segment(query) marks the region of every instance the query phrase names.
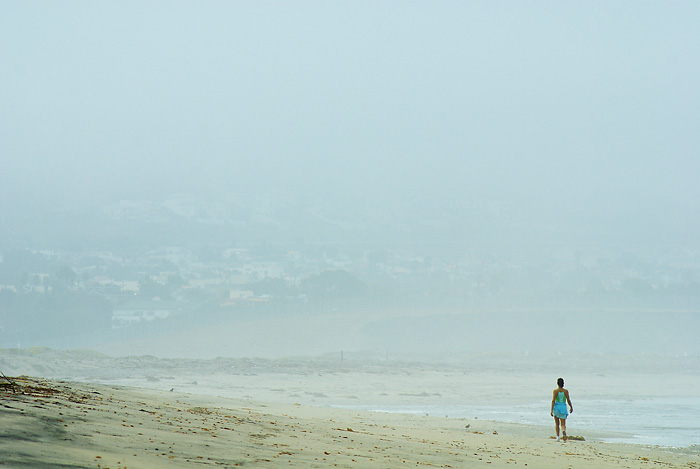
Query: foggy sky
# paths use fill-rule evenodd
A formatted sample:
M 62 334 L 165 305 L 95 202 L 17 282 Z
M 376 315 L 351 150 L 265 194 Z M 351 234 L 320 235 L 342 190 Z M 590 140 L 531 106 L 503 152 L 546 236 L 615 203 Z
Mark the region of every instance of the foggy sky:
M 4 216 L 57 206 L 80 206 L 115 200 L 163 197 L 172 192 L 200 193 L 285 191 L 341 202 L 402 200 L 419 208 L 434 200 L 433 211 L 451 201 L 497 203 L 524 219 L 535 219 L 554 227 L 575 222 L 581 227 L 611 224 L 633 243 L 655 229 L 664 243 L 696 243 L 700 232 L 700 192 L 697 180 L 700 157 L 700 34 L 700 5 L 696 2 L 397 2 L 193 2 L 171 1 L 127 2 L 5 2 L 0 3 L 0 183 Z

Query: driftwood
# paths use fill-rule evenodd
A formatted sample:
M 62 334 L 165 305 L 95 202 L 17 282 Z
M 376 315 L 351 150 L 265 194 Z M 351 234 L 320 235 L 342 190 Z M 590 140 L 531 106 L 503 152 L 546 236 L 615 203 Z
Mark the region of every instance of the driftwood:
M 17 385 L 14 381 L 9 378 L 0 370 L 0 376 L 6 380 L 13 388 L 16 387 L 17 387 Z

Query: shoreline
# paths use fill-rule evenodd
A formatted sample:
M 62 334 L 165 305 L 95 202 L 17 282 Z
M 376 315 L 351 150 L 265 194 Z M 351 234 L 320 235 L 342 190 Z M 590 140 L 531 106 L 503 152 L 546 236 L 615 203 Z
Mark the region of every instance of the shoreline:
M 197 396 L 205 403 L 229 398 L 233 402 L 309 408 L 362 410 L 411 409 L 415 417 L 424 417 L 425 412 L 444 420 L 444 416 L 465 420 L 465 425 L 490 420 L 533 425 L 539 429 L 537 437 L 548 438 L 555 433 L 547 410 L 554 378 L 560 374 L 565 376 L 577 413 L 569 426 L 570 433 L 586 439 L 649 446 L 649 441 L 662 448 L 687 447 L 679 444 L 657 445 L 675 434 L 659 430 L 666 439 L 625 442 L 637 429 L 654 422 L 666 425 L 664 409 L 644 414 L 652 418 L 630 425 L 629 417 L 624 417 L 624 424 L 612 420 L 607 410 L 617 397 L 617 390 L 624 390 L 625 398 L 635 401 L 688 399 L 683 390 L 668 386 L 669 382 L 686 382 L 686 389 L 700 389 L 700 361 L 694 358 L 674 359 L 656 357 L 577 355 L 567 359 L 561 370 L 551 370 L 549 356 L 501 354 L 453 356 L 451 361 L 382 360 L 370 354 L 344 353 L 344 360 L 333 354 L 314 357 L 293 357 L 281 359 L 242 358 L 190 359 L 171 359 L 148 356 L 113 357 L 87 350 L 59 351 L 48 349 L 0 350 L 0 370 L 9 375 L 41 376 L 47 379 L 90 385 L 142 390 L 148 392 Z M 681 432 L 679 442 L 691 441 L 687 448 L 700 442 L 693 436 L 687 438 Z M 495 409 L 499 412 L 480 412 L 472 409 Z M 689 429 L 693 430 L 697 425 L 691 422 Z
M 662 464 L 666 467 L 698 468 L 697 452 L 591 440 L 558 442 L 542 434 L 542 429 L 528 425 L 488 421 L 371 412 L 283 403 L 263 402 L 151 389 L 21 377 L 16 379 L 19 388 L 12 390 L 2 385 L 0 415 L 4 423 L 1 430 L 0 449 L 5 463 L 13 467 L 75 467 L 79 468 L 184 467 L 193 464 L 230 467 L 245 465 L 257 467 L 402 467 L 406 465 L 440 467 L 511 467 L 515 465 L 548 468 L 560 467 L 564 460 L 568 467 L 638 467 L 647 463 Z

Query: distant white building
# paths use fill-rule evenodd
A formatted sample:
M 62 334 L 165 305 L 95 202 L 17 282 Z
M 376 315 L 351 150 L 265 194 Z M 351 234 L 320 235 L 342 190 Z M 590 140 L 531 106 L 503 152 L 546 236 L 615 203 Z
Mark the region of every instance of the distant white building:
M 121 291 L 125 292 L 134 293 L 138 293 L 140 289 L 140 282 L 133 280 L 125 280 L 123 281 L 114 281 L 113 283 L 121 288 Z
M 258 280 L 262 280 L 268 278 L 281 278 L 284 272 L 284 268 L 281 264 L 274 262 L 262 262 L 260 263 L 256 263 L 248 264 L 239 270 L 253 279 Z
M 252 290 L 230 290 L 229 293 L 229 299 L 248 299 L 253 298 L 254 295 Z
M 248 259 L 250 255 L 248 250 L 243 248 L 228 248 L 223 251 L 223 257 L 226 259 L 231 259 L 231 258 L 239 260 L 243 260 Z
M 127 326 L 143 322 L 147 322 L 169 318 L 176 310 L 175 304 L 169 302 L 165 302 L 155 299 L 153 300 L 145 300 L 133 301 L 114 309 L 112 315 L 112 327 L 113 329 Z

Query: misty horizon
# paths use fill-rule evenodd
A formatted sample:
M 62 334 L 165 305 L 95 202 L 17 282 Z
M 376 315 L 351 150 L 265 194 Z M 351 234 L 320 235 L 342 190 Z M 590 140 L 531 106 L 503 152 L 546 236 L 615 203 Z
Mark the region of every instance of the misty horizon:
M 219 275 L 221 252 L 247 248 L 252 264 L 274 260 L 287 269 L 279 276 L 295 288 L 326 270 L 342 270 L 371 286 L 390 284 L 402 302 L 421 291 L 443 332 L 467 327 L 442 315 L 484 312 L 470 295 L 498 297 L 498 311 L 567 306 L 592 313 L 578 343 L 587 347 L 594 315 L 623 304 L 625 310 L 696 313 L 700 280 L 699 120 L 700 38 L 696 32 L 700 8 L 695 2 L 587 4 L 495 2 L 380 2 L 287 4 L 279 2 L 192 3 L 180 2 L 54 4 L 28 1 L 0 6 L 0 188 L 0 263 L 7 303 L 46 301 L 36 290 L 53 282 L 67 295 L 82 297 L 111 262 L 89 257 L 97 251 L 126 259 L 113 268 L 128 270 L 129 281 L 147 284 L 163 274 L 150 268 L 165 247 L 181 248 L 206 267 L 204 274 L 186 262 L 171 269 L 186 280 Z M 659 316 L 644 332 L 660 331 L 658 351 L 697 350 L 689 337 L 674 345 L 669 320 Z M 218 309 L 234 287 L 227 284 L 196 306 L 208 314 L 212 301 Z M 32 271 L 31 258 L 53 251 L 60 260 Z M 387 309 L 380 319 L 388 321 L 387 339 L 397 329 Z M 396 308 L 398 324 L 412 315 Z M 285 257 L 289 251 L 300 253 L 296 264 Z M 421 331 L 422 320 L 405 320 Z
M 520 222 L 549 226 L 556 239 L 587 230 L 594 243 L 610 230 L 622 242 L 696 243 L 698 236 L 697 158 L 698 68 L 696 57 L 699 46 L 693 19 L 698 17 L 698 5 L 681 1 L 676 8 L 626 2 L 593 9 L 583 5 L 551 5 L 540 11 L 513 2 L 500 5 L 443 2 L 427 5 L 387 2 L 349 6 L 316 4 L 296 5 L 239 3 L 221 6 L 150 2 L 149 6 L 80 4 L 32 8 L 31 1 L 3 7 L 2 143 L 3 223 L 10 228 L 16 216 L 96 207 L 122 200 L 160 200 L 175 192 L 219 200 L 239 194 L 289 194 L 303 205 L 326 204 L 342 213 L 346 208 L 371 207 L 388 212 L 397 208 L 426 217 L 467 217 L 472 206 L 493 206 Z

